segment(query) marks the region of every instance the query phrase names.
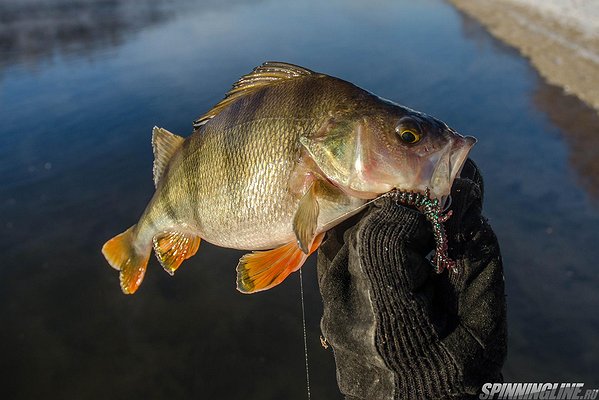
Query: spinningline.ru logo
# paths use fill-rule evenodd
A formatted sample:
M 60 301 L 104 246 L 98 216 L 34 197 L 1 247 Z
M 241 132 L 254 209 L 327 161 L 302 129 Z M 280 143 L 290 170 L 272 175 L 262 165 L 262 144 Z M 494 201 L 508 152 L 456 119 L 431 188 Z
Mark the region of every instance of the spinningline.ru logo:
M 485 400 L 488 399 L 548 399 L 574 399 L 578 400 L 587 399 L 593 400 L 598 398 L 599 389 L 583 389 L 584 383 L 485 383 L 482 387 L 479 399 Z

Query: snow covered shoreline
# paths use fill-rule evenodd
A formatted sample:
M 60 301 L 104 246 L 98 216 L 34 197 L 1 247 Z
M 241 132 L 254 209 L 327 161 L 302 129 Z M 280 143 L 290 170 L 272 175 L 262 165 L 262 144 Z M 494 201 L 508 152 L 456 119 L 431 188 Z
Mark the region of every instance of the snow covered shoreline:
M 599 112 L 599 2 L 579 0 L 548 0 L 542 1 L 526 0 L 448 0 L 460 10 L 481 22 L 492 34 L 508 44 L 516 48 L 527 57 L 544 78 L 552 84 L 560 86 L 567 92 L 575 95 Z

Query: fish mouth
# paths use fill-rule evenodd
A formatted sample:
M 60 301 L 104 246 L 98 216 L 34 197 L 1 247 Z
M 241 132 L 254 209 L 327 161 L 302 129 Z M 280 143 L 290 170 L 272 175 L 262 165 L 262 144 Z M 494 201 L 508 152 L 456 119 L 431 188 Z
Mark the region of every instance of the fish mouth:
M 439 199 L 440 203 L 444 205 L 450 193 L 454 181 L 461 171 L 471 149 L 477 141 L 476 138 L 469 136 L 466 137 L 456 134 L 456 137 L 452 140 L 451 144 L 441 155 L 435 167 L 431 177 L 429 189 L 431 197 Z

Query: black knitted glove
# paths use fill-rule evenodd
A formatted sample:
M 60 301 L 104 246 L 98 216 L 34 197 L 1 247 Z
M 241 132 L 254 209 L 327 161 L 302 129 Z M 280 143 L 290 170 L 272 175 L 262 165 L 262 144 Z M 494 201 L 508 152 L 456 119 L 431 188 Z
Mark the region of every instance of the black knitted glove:
M 324 310 L 321 327 L 323 334 L 333 349 L 337 367 L 337 378 L 340 389 L 349 399 L 460 399 L 473 397 L 485 382 L 501 381 L 501 369 L 506 353 L 506 317 L 502 263 L 497 240 L 485 218 L 481 216 L 483 189 L 482 179 L 475 165 L 469 159 L 452 189 L 452 217 L 445 223 L 449 242 L 449 255 L 457 262 L 457 272 L 446 271 L 436 275 L 426 257 L 435 246 L 430 225 L 419 212 L 397 205 L 392 198 L 380 198 L 365 212 L 330 231 L 318 254 L 318 275 Z

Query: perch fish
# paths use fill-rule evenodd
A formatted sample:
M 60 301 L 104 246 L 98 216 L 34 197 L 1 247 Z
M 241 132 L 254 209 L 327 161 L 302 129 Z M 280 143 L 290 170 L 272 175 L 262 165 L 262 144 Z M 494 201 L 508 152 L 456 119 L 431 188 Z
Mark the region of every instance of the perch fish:
M 449 195 L 451 186 L 476 140 L 459 134 L 437 119 L 381 98 L 346 81 L 294 65 L 278 62 L 267 62 L 241 78 L 218 104 L 194 122 L 192 135 L 184 138 L 156 126 L 153 131 L 152 142 L 155 157 L 153 174 L 156 190 L 137 224 L 106 242 L 102 251 L 109 264 L 119 271 L 122 292 L 133 294 L 141 284 L 152 249 L 164 269 L 172 275 L 183 262 L 197 252 L 201 239 L 223 247 L 254 251 L 242 256 L 237 267 L 237 289 L 243 293 L 253 293 L 274 287 L 300 268 L 310 254 L 318 248 L 326 231 L 363 209 L 370 200 L 391 191 L 425 193 L 440 202 Z

